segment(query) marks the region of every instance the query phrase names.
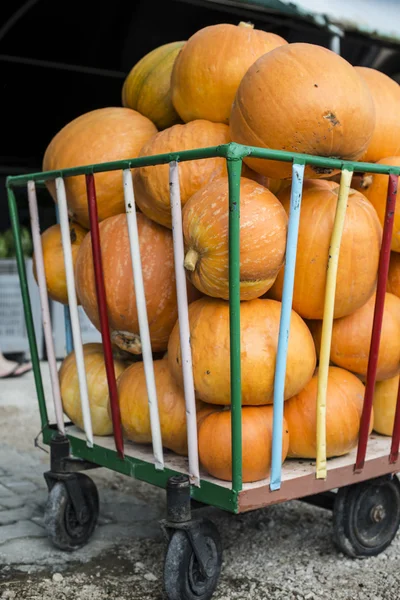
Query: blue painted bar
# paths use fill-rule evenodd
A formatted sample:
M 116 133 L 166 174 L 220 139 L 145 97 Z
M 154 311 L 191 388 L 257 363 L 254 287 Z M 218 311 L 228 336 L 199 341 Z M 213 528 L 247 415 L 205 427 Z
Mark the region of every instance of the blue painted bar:
M 274 381 L 272 455 L 270 485 L 270 491 L 279 490 L 281 486 L 282 456 L 283 430 L 284 400 L 284 393 L 291 313 L 292 305 L 299 225 L 305 163 L 294 163 L 292 170 L 292 182 L 287 240 L 282 302 L 275 374 Z
M 69 307 L 68 305 L 64 305 L 64 311 L 65 331 L 66 351 L 67 355 L 71 353 L 74 350 L 73 341 L 71 323 L 70 312 Z

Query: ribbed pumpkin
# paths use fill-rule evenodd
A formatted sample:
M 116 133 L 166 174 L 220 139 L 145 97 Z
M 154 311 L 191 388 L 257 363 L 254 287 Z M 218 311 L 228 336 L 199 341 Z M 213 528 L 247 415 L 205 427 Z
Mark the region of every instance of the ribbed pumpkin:
M 181 455 L 187 455 L 187 434 L 185 401 L 182 389 L 177 385 L 169 371 L 167 357 L 153 362 L 156 386 L 158 407 L 163 446 Z M 152 442 L 150 419 L 144 365 L 140 362 L 130 366 L 118 380 L 118 386 L 121 421 L 125 436 L 134 442 L 147 444 Z M 215 412 L 217 408 L 198 401 L 197 404 L 200 420 L 204 419 L 209 412 Z
M 379 433 L 384 435 L 391 436 L 393 432 L 393 428 L 398 394 L 399 382 L 399 375 L 384 381 L 377 382 L 375 386 L 373 402 L 374 416 L 374 430 Z
M 363 383 L 354 375 L 343 369 L 335 367 L 329 367 L 326 403 L 326 452 L 328 458 L 346 454 L 354 448 L 357 444 L 365 389 Z M 288 456 L 292 458 L 316 458 L 316 428 L 318 375 L 316 374 L 300 393 L 285 402 L 284 413 L 290 434 Z M 370 430 L 372 430 L 373 418 L 372 416 Z
M 302 43 L 295 43 L 280 46 L 258 59 L 244 75 L 237 92 L 230 117 L 230 128 L 233 141 L 248 145 L 329 157 L 338 157 L 349 160 L 357 160 L 365 151 L 372 137 L 375 124 L 375 111 L 373 101 L 367 85 L 351 64 L 332 51 L 317 45 Z M 244 160 L 251 168 L 270 177 L 279 178 L 291 178 L 292 168 L 290 163 L 250 158 Z M 321 168 L 306 167 L 306 176 L 313 177 L 321 175 Z
M 197 119 L 205 119 L 216 122 L 228 123 L 232 104 L 239 84 L 249 67 L 261 56 L 275 48 L 287 43 L 283 38 L 275 34 L 255 29 L 250 23 L 240 22 L 238 26 L 223 23 L 206 27 L 196 32 L 188 41 L 176 59 L 171 78 L 172 98 L 175 108 L 185 122 Z
M 388 176 L 377 174 L 365 174 L 360 183 L 360 188 L 363 193 L 373 205 L 377 212 L 381 224 L 383 225 L 386 205 L 388 186 Z M 396 252 L 400 252 L 400 188 L 397 193 L 392 238 L 391 249 Z M 377 161 L 378 164 L 400 167 L 400 156 L 391 156 Z
M 271 460 L 273 410 L 272 406 L 242 407 L 242 470 L 243 482 L 253 482 L 267 478 L 270 470 Z M 223 410 L 209 415 L 202 421 L 199 431 L 199 456 L 201 464 L 212 476 L 222 480 L 230 481 L 232 477 L 231 430 L 231 410 Z M 284 418 L 283 429 L 282 463 L 287 456 L 289 441 L 289 434 L 287 424 Z
M 190 329 L 195 389 L 198 397 L 206 402 L 223 405 L 230 405 L 230 352 L 229 329 L 229 304 L 225 301 L 204 297 L 189 306 Z M 274 377 L 281 307 L 280 302 L 256 299 L 240 304 L 241 332 L 242 402 L 245 405 L 260 405 L 272 403 Z M 301 390 L 311 378 L 314 372 L 316 360 L 315 349 L 310 331 L 301 318 L 292 310 L 284 398 L 288 398 Z M 176 323 L 170 337 L 168 347 L 168 356 L 170 369 L 178 383 L 182 385 L 182 363 L 179 336 L 179 323 Z
M 391 293 L 395 295 L 400 298 L 400 254 L 393 252 L 391 254 L 390 261 L 388 278 L 387 287 L 387 292 Z
M 185 265 L 190 281 L 202 292 L 210 296 L 229 299 L 229 251 L 228 247 L 229 205 L 228 178 L 224 177 L 207 185 L 198 192 L 186 203 L 183 213 L 183 228 L 186 251 Z M 284 260 L 286 243 L 287 217 L 282 205 L 268 189 L 249 179 L 241 178 L 240 187 L 240 206 L 241 216 L 240 239 L 240 300 L 249 300 L 259 297 L 271 287 Z
M 84 114 L 69 123 L 55 135 L 46 150 L 43 162 L 43 170 L 57 170 L 97 163 L 137 157 L 142 146 L 157 133 L 157 129 L 151 121 L 137 112 L 127 108 L 117 107 L 110 107 L 95 110 Z M 97 174 L 95 175 L 99 221 L 125 211 L 122 178 L 121 172 L 117 170 Z M 84 227 L 89 228 L 85 178 L 84 175 L 65 179 L 67 198 L 70 212 L 74 219 Z M 55 182 L 46 183 L 51 194 L 56 201 Z
M 113 342 L 122 349 L 135 354 L 141 354 L 141 348 L 137 310 L 129 243 L 128 231 L 125 213 L 107 219 L 100 224 L 100 238 L 109 320 Z M 139 212 L 137 216 L 143 276 L 152 348 L 154 352 L 166 350 L 168 338 L 177 318 L 177 304 L 173 257 L 173 246 L 171 232 L 151 221 Z M 85 311 L 94 325 L 99 328 L 99 323 L 92 255 L 91 236 L 89 233 L 82 243 L 76 262 L 76 284 L 79 297 Z M 200 294 L 188 284 L 189 301 Z
M 372 330 L 373 317 L 375 302 L 375 293 L 367 303 L 349 316 L 334 320 L 332 334 L 330 359 L 335 364 L 366 378 Z M 377 381 L 394 377 L 400 370 L 400 299 L 392 294 L 386 293 L 377 372 Z M 319 352 L 322 327 L 321 321 L 316 321 L 310 324 L 315 341 L 317 352 Z
M 113 430 L 112 422 L 108 412 L 109 394 L 102 345 L 95 343 L 83 345 L 85 368 L 92 425 L 94 435 L 102 436 L 111 434 Z M 79 387 L 78 375 L 74 351 L 64 359 L 59 372 L 59 378 L 63 409 L 68 418 L 80 429 L 84 429 Z M 114 359 L 114 365 L 115 377 L 119 377 L 127 367 L 127 363 Z
M 170 84 L 172 69 L 176 58 L 185 42 L 181 41 L 166 44 L 156 48 L 147 54 L 133 67 L 125 80 L 122 91 L 122 105 L 135 110 L 150 119 L 160 131 L 181 121 L 172 104 Z
M 311 183 L 305 186 L 302 202 L 294 286 L 293 307 L 304 319 L 319 319 L 323 317 L 327 267 L 329 254 L 329 249 L 338 198 L 339 185 L 333 182 L 320 182 L 316 185 Z M 382 229 L 375 211 L 370 203 L 358 192 L 350 190 L 340 252 L 335 299 L 335 318 L 350 314 L 363 305 L 371 296 L 375 288 L 377 275 Z M 282 269 L 269 293 L 270 297 L 282 300 L 284 269 Z M 286 189 L 281 195 L 277 195 L 282 199 L 285 210 L 289 212 L 289 193 Z
M 375 118 L 376 116 L 375 128 L 371 140 L 365 153 L 360 159 L 366 162 L 376 162 L 387 156 L 393 156 L 398 154 L 400 150 L 400 123 L 397 117 L 400 111 L 400 87 L 398 83 L 385 74 L 375 69 L 364 67 L 355 67 L 356 70 L 363 79 L 367 85 L 371 94 L 375 107 Z
M 198 120 L 184 125 L 176 125 L 158 134 L 141 149 L 140 156 L 145 156 L 219 145 L 230 142 L 228 126 L 203 120 Z M 169 188 L 169 164 L 138 168 L 135 172 L 134 183 L 137 203 L 143 213 L 156 222 L 167 227 L 171 228 L 171 218 Z M 227 174 L 226 165 L 224 158 L 210 158 L 180 163 L 179 168 L 181 202 L 183 206 L 191 196 L 209 182 Z
M 41 236 L 44 263 L 48 295 L 52 300 L 57 301 L 63 304 L 68 304 L 68 298 L 66 278 L 60 225 L 57 224 L 50 227 L 43 232 Z M 72 254 L 72 259 L 74 265 L 75 263 L 79 249 L 87 231 L 74 222 L 69 225 Z M 37 282 L 37 275 L 35 257 L 33 255 L 33 274 Z

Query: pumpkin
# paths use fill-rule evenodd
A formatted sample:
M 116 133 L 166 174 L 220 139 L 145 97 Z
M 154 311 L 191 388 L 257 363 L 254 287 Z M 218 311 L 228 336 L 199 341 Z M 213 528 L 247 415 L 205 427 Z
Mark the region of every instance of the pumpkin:
M 163 446 L 181 455 L 187 455 L 187 440 L 186 411 L 184 395 L 182 389 L 177 385 L 169 371 L 167 357 L 153 362 L 156 386 L 159 415 Z M 121 421 L 124 433 L 128 439 L 138 443 L 152 443 L 149 407 L 144 367 L 143 363 L 137 363 L 130 366 L 121 376 L 118 381 L 118 386 Z M 217 410 L 215 406 L 209 406 L 198 400 L 197 405 L 201 422 L 211 412 Z
M 159 47 L 146 54 L 131 70 L 124 82 L 122 92 L 122 105 L 135 110 L 150 119 L 160 131 L 181 121 L 175 110 L 172 103 L 170 86 L 171 74 L 175 60 L 185 42 L 181 41 L 166 44 Z
M 190 334 L 193 366 L 194 384 L 198 398 L 210 404 L 230 405 L 230 349 L 229 326 L 229 304 L 225 301 L 204 297 L 189 305 Z M 271 300 L 254 299 L 240 304 L 241 339 L 242 405 L 262 405 L 272 403 L 276 357 L 280 319 L 281 303 Z M 288 398 L 302 389 L 311 378 L 314 372 L 316 361 L 315 349 L 310 331 L 302 319 L 292 310 L 291 319 L 284 397 Z M 183 383 L 179 333 L 179 323 L 177 322 L 170 336 L 168 347 L 169 368 L 177 381 L 182 387 Z
M 50 298 L 63 304 L 68 304 L 68 298 L 66 277 L 60 225 L 56 224 L 48 228 L 42 233 L 41 238 L 47 289 Z M 76 259 L 79 249 L 87 231 L 75 223 L 70 223 L 69 227 L 72 253 L 72 261 L 75 266 Z M 37 282 L 37 274 L 35 256 L 33 256 L 33 274 Z
M 157 129 L 151 121 L 137 112 L 128 108 L 110 107 L 95 110 L 84 114 L 73 120 L 57 133 L 48 146 L 43 159 L 43 171 L 58 170 L 92 164 L 137 157 L 142 146 L 157 133 Z M 120 170 L 99 173 L 95 175 L 98 213 L 100 221 L 108 217 L 125 211 L 122 176 Z M 70 212 L 73 219 L 83 226 L 89 229 L 89 221 L 85 180 L 83 176 L 65 178 L 66 193 Z M 54 200 L 56 200 L 55 182 L 50 180 L 46 184 Z
M 271 461 L 272 434 L 273 422 L 273 406 L 266 406 L 252 407 L 248 406 L 242 408 L 242 475 L 244 483 L 257 481 L 267 478 L 270 471 Z M 201 464 L 207 472 L 218 479 L 230 481 L 232 477 L 231 428 L 231 410 L 210 413 L 203 421 L 200 426 L 198 439 L 199 443 L 199 457 Z M 287 455 L 289 443 L 289 434 L 287 424 L 284 418 L 283 426 L 282 463 Z
M 183 229 L 186 252 L 184 264 L 191 282 L 202 292 L 210 296 L 229 299 L 229 250 L 228 246 L 229 204 L 228 177 L 223 177 L 208 184 L 190 198 L 183 209 Z M 240 210 L 241 214 L 240 237 L 240 300 L 249 300 L 261 296 L 271 287 L 284 261 L 287 227 L 287 216 L 281 204 L 269 190 L 253 181 L 242 177 L 240 184 Z
M 120 348 L 134 354 L 141 354 L 141 345 L 127 224 L 125 213 L 108 218 L 99 225 L 103 268 L 109 320 L 112 341 Z M 163 351 L 167 348 L 168 338 L 177 318 L 177 305 L 172 236 L 170 231 L 149 220 L 145 215 L 138 213 L 137 217 L 142 268 L 152 349 L 155 352 Z M 81 303 L 91 322 L 99 329 L 99 321 L 92 255 L 91 234 L 87 234 L 81 246 L 76 262 L 76 286 Z M 199 295 L 189 283 L 188 288 L 189 301 Z
M 328 458 L 348 454 L 357 444 L 365 389 L 363 383 L 354 375 L 343 369 L 335 367 L 329 367 L 326 403 L 326 454 Z M 317 405 L 318 374 L 315 375 L 303 390 L 285 403 L 284 412 L 290 434 L 288 456 L 292 458 L 316 458 L 316 427 Z M 372 429 L 373 414 L 370 425 L 370 433 Z
M 100 436 L 110 435 L 113 430 L 112 421 L 108 411 L 109 399 L 109 393 L 102 345 L 97 343 L 83 344 L 86 377 L 93 434 Z M 84 429 L 75 352 L 73 351 L 63 360 L 59 373 L 59 379 L 63 410 L 70 420 L 80 429 Z M 127 366 L 125 362 L 114 359 L 114 371 L 117 378 L 121 375 Z
M 383 381 L 377 382 L 375 386 L 373 402 L 374 418 L 374 430 L 382 435 L 392 436 L 396 409 L 399 385 L 399 375 Z
M 183 121 L 187 122 L 197 119 L 205 119 L 216 122 L 228 123 L 232 104 L 239 84 L 249 67 L 261 56 L 273 49 L 287 43 L 283 38 L 275 34 L 255 29 L 252 24 L 240 22 L 238 26 L 223 23 L 206 27 L 196 32 L 188 41 L 179 54 L 175 62 L 171 79 L 172 101 Z
M 304 190 L 300 218 L 293 300 L 293 307 L 304 319 L 321 319 L 323 315 L 329 249 L 338 199 L 339 185 L 334 182 L 320 182 L 316 185 L 310 184 L 306 185 Z M 371 204 L 358 192 L 350 189 L 340 251 L 335 298 L 334 314 L 335 318 L 350 314 L 366 303 L 373 293 L 376 285 L 382 229 L 375 211 Z M 270 297 L 281 300 L 283 293 L 284 268 L 282 269 L 269 293 Z M 284 190 L 281 196 L 285 210 L 289 213 L 289 192 Z
M 398 253 L 392 252 L 390 258 L 389 270 L 388 277 L 387 287 L 387 291 L 395 295 L 400 298 L 400 254 Z
M 199 120 L 183 125 L 176 125 L 159 133 L 141 148 L 140 156 L 148 156 L 224 144 L 229 142 L 229 130 L 226 125 L 213 123 L 203 120 Z M 167 227 L 172 228 L 171 219 L 169 185 L 169 164 L 163 164 L 155 166 L 143 167 L 136 169 L 134 177 L 134 186 L 137 204 L 143 213 L 156 222 Z M 225 158 L 210 158 L 180 163 L 179 168 L 179 174 L 181 199 L 182 207 L 191 196 L 209 182 L 227 174 Z
M 352 160 L 356 160 L 362 156 L 371 140 L 375 124 L 375 111 L 373 101 L 367 85 L 351 64 L 333 52 L 316 44 L 294 43 L 281 46 L 262 56 L 248 69 L 239 86 L 230 116 L 230 128 L 232 140 L 247 145 Z M 252 169 L 273 178 L 283 179 L 291 177 L 292 167 L 290 163 L 247 157 L 245 161 Z M 331 171 L 317 167 L 307 166 L 306 177 L 314 177 Z
M 400 150 L 400 124 L 397 116 L 400 111 L 400 87 L 398 83 L 385 74 L 375 69 L 366 67 L 355 67 L 356 70 L 368 86 L 371 95 L 375 106 L 375 126 L 373 134 L 365 153 L 359 160 L 367 162 L 376 162 L 387 156 L 393 156 L 398 154 Z
M 375 300 L 375 293 L 366 304 L 350 315 L 333 321 L 333 325 L 330 358 L 334 364 L 349 370 L 365 378 L 367 373 Z M 391 378 L 400 372 L 400 299 L 392 294 L 386 293 L 377 371 L 377 381 Z M 318 353 L 320 346 L 322 324 L 321 320 L 310 324 Z
M 372 204 L 376 210 L 381 223 L 383 226 L 385 213 L 388 187 L 388 176 L 379 174 L 365 174 L 362 179 L 359 185 L 362 192 Z M 391 249 L 396 252 L 400 252 L 400 186 L 399 188 L 396 199 Z M 377 161 L 377 164 L 382 164 L 392 166 L 400 167 L 400 156 L 391 156 Z

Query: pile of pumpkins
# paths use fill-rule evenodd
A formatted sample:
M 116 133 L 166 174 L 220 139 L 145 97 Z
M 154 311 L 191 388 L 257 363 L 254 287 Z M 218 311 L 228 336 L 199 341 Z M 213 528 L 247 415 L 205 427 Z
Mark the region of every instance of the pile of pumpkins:
M 324 47 L 301 43 L 289 44 L 278 35 L 254 29 L 249 23 L 214 25 L 197 31 L 187 42 L 174 42 L 153 50 L 134 66 L 123 84 L 122 107 L 101 108 L 78 117 L 57 133 L 45 151 L 43 171 L 237 142 L 261 147 L 400 166 L 400 86 L 381 72 L 354 66 Z M 209 474 L 224 480 L 231 480 L 231 445 L 228 253 L 228 180 L 225 159 L 209 158 L 180 164 L 180 180 L 194 383 L 196 394 L 200 464 Z M 289 163 L 245 157 L 240 185 L 240 264 L 243 460 L 243 479 L 247 482 L 267 478 L 270 469 L 274 378 L 281 307 L 292 168 Z M 327 457 L 341 456 L 356 447 L 365 388 L 388 177 L 369 174 L 352 178 L 339 261 L 327 397 Z M 316 458 L 316 427 L 317 365 L 320 343 L 329 246 L 338 198 L 340 173 L 307 165 L 303 192 L 284 396 L 285 401 L 282 461 L 289 457 Z M 145 291 L 163 443 L 164 447 L 183 456 L 187 453 L 186 422 L 171 225 L 168 164 L 132 169 Z M 125 210 L 121 170 L 96 174 L 96 184 L 103 269 L 124 437 L 142 445 L 152 441 Z M 389 279 L 386 297 L 371 431 L 391 435 L 400 369 L 400 201 L 395 214 Z M 71 221 L 70 228 L 78 300 L 95 327 L 99 324 L 84 176 L 65 179 Z M 84 349 L 94 434 L 110 435 L 112 430 L 102 345 L 86 344 Z M 42 234 L 48 293 L 54 300 L 68 303 L 59 225 L 55 225 Z M 59 373 L 64 411 L 77 426 L 83 427 L 75 357 L 73 353 L 64 360 Z M 49 190 L 56 201 L 54 183 L 48 183 Z

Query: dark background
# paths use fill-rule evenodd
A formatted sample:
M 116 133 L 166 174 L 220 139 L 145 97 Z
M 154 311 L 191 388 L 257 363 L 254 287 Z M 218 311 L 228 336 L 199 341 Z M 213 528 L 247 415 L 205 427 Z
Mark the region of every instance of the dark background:
M 145 54 L 156 47 L 171 41 L 185 40 L 201 27 L 222 22 L 236 23 L 241 20 L 251 20 L 256 27 L 278 33 L 290 42 L 303 41 L 329 46 L 329 33 L 307 22 L 249 10 L 213 6 L 208 1 L 158 0 L 116 0 L 102 3 L 94 0 L 70 0 L 66 3 L 53 0 L 3 1 L 0 6 L 0 86 L 0 232 L 9 226 L 5 189 L 5 177 L 9 175 L 40 170 L 43 154 L 53 135 L 68 122 L 81 114 L 100 107 L 121 105 L 121 91 L 124 78 L 135 63 Z M 380 44 L 367 38 L 353 34 L 347 34 L 342 42 L 342 55 L 353 64 L 372 65 L 381 50 Z M 44 191 L 39 197 L 43 228 L 54 221 L 54 207 Z M 379 68 L 395 76 L 399 66 L 398 54 L 392 54 Z M 18 194 L 22 223 L 29 223 L 26 207 L 25 194 L 22 189 Z

